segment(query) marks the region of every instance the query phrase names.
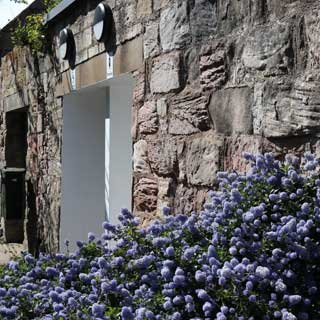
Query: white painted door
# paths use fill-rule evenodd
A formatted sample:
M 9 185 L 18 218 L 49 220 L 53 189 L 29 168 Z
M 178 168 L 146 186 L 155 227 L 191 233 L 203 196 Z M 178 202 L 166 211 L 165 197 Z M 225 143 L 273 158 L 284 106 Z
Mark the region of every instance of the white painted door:
M 103 231 L 101 226 L 103 221 L 107 219 L 113 223 L 117 223 L 117 219 L 120 209 L 124 207 L 131 209 L 132 169 L 131 113 L 132 99 L 132 80 L 128 77 L 109 80 L 107 82 L 74 92 L 64 97 L 63 110 L 63 137 L 62 160 L 62 199 L 60 223 L 60 248 L 64 249 L 64 239 L 70 240 L 71 250 L 75 248 L 75 240 L 86 240 L 89 232 L 94 232 L 98 238 Z

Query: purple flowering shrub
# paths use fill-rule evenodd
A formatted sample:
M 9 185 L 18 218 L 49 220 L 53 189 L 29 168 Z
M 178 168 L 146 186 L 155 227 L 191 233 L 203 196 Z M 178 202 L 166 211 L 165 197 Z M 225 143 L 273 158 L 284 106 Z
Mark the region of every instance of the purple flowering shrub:
M 128 210 L 121 210 L 119 226 L 103 223 L 104 233 L 100 239 L 89 233 L 87 242 L 78 241 L 79 250 L 73 254 L 41 255 L 38 260 L 27 254 L 17 261 L 13 261 L 0 272 L 0 319 L 117 319 L 130 320 L 161 319 L 182 320 L 216 319 L 220 320 L 235 319 L 301 319 L 320 320 L 320 186 L 318 162 L 312 154 L 306 154 L 302 161 L 292 156 L 287 156 L 284 162 L 276 161 L 271 154 L 254 156 L 246 153 L 245 158 L 252 164 L 252 171 L 246 175 L 234 172 L 218 174 L 219 190 L 210 193 L 211 201 L 206 204 L 202 212 L 189 215 L 170 215 L 169 209 L 165 209 L 163 218 L 142 229 L 138 226 L 139 222 Z

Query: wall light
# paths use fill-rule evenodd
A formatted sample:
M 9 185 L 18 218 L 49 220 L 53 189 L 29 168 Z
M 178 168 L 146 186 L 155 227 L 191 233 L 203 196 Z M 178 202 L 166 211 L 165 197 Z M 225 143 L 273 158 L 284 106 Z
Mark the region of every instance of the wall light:
M 73 37 L 72 30 L 65 28 L 61 30 L 59 34 L 59 52 L 60 58 L 64 60 L 68 60 L 71 57 L 73 48 L 72 49 Z
M 93 23 L 93 27 L 95 38 L 96 38 L 98 42 L 106 41 L 110 35 L 112 30 L 112 24 L 113 20 L 112 11 L 110 7 L 106 4 L 105 3 L 101 3 L 96 7 L 95 11 Z

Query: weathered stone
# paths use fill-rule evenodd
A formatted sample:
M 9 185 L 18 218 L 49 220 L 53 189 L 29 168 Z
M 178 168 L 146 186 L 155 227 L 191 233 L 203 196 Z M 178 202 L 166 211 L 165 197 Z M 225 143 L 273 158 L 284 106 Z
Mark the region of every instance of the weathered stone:
M 185 186 L 181 184 L 177 187 L 174 202 L 174 207 L 176 212 L 180 214 L 186 214 L 191 213 L 194 209 L 194 189 L 189 186 Z
M 248 87 L 243 87 L 239 88 L 229 88 L 218 91 L 212 94 L 209 106 L 209 112 L 214 124 L 214 129 L 219 133 L 228 135 L 235 134 L 248 134 L 252 133 L 252 113 L 251 111 L 253 99 L 253 90 Z
M 169 133 L 177 135 L 184 134 L 190 134 L 202 131 L 208 130 L 210 127 L 209 119 L 209 115 L 207 107 L 208 98 L 200 93 L 189 87 L 185 87 L 187 88 L 179 94 L 175 96 L 169 103 L 168 113 L 169 115 Z
M 135 186 L 134 197 L 134 202 L 135 210 L 138 212 L 155 212 L 157 208 L 158 185 L 157 180 L 150 178 L 142 178 L 137 180 L 137 182 Z
M 146 82 L 145 76 L 145 72 L 143 72 L 140 70 L 133 72 L 133 76 L 135 81 L 135 85 L 133 93 L 133 104 L 135 105 L 139 105 L 142 103 L 143 103 L 145 95 L 145 84 L 146 86 L 145 80 Z
M 29 105 L 27 90 L 23 90 L 5 98 L 4 99 L 4 109 L 6 112 L 15 110 L 23 108 Z
M 172 186 L 173 182 L 172 178 L 159 178 L 158 183 L 158 196 L 157 211 L 157 215 L 159 216 L 163 215 L 163 209 L 164 207 L 168 207 L 172 208 L 173 203 L 172 192 Z
M 36 129 L 37 133 L 39 133 L 43 132 L 43 117 L 42 113 L 38 113 L 37 116 L 37 124 L 36 128 L 38 129 Z
M 140 133 L 145 134 L 151 134 L 157 132 L 158 128 L 158 119 L 156 106 L 156 102 L 154 100 L 152 101 L 148 101 L 139 109 L 138 114 L 138 121 L 139 129 Z
M 142 18 L 147 17 L 152 14 L 152 0 L 138 0 L 137 5 L 137 16 L 138 18 Z
M 286 83 L 278 85 L 267 83 L 263 86 L 259 85 L 256 89 L 255 114 L 257 118 L 256 133 L 261 133 L 267 137 L 282 137 L 303 134 L 310 134 L 314 132 L 319 132 L 320 128 L 319 122 L 320 118 L 320 114 L 319 81 L 306 81 L 303 79 L 297 79 L 292 88 Z
M 244 159 L 243 154 L 245 152 L 253 153 L 253 154 L 269 152 L 274 152 L 276 155 L 279 150 L 276 146 L 266 139 L 260 136 L 244 135 L 228 137 L 225 140 L 225 148 L 223 164 L 223 170 L 238 170 L 244 172 L 249 170 L 250 166 L 246 160 Z
M 159 42 L 158 37 L 159 39 L 159 26 L 157 22 L 151 22 L 153 23 L 147 25 L 145 29 L 144 38 L 144 58 L 147 59 L 153 56 L 158 54 L 160 50 L 159 46 Z
M 176 189 L 174 201 L 174 212 L 178 214 L 189 214 L 195 211 L 199 212 L 199 211 L 203 209 L 204 204 L 208 198 L 208 188 L 200 188 L 200 189 L 188 186 L 181 184 L 179 184 Z
M 245 67 L 262 71 L 266 70 L 267 72 L 272 73 L 281 72 L 289 68 L 291 63 L 290 59 L 291 57 L 287 55 L 290 45 L 289 28 L 287 24 L 281 23 L 275 23 L 268 29 L 259 27 L 252 32 L 247 39 L 243 50 L 242 59 Z
M 225 84 L 227 77 L 225 66 L 225 52 L 223 44 L 218 43 L 212 46 L 205 46 L 201 52 L 200 61 L 200 81 L 203 91 L 209 91 L 221 88 Z
M 200 134 L 196 136 L 191 138 L 187 143 L 186 148 L 186 168 L 187 180 L 189 184 L 194 185 L 205 186 L 209 186 L 214 184 L 216 179 L 215 174 L 221 169 L 221 165 L 223 158 L 223 154 L 224 140 L 222 135 L 215 134 L 211 131 Z
M 134 38 L 142 33 L 143 28 L 140 22 L 137 23 L 137 5 L 136 1 L 125 1 L 119 8 L 119 10 L 114 10 L 113 13 L 114 18 L 117 29 L 117 34 L 116 32 L 117 40 L 117 44 L 123 43 Z
M 165 51 L 167 51 L 175 49 L 180 48 L 190 42 L 191 38 L 190 33 L 190 27 L 189 23 L 188 14 L 187 1 L 183 1 L 182 3 L 174 2 L 170 7 L 166 9 L 161 12 L 160 23 L 160 38 L 162 49 Z
M 150 167 L 148 161 L 148 143 L 144 140 L 140 140 L 134 144 L 133 162 L 133 166 L 134 172 L 145 173 L 149 173 L 150 171 Z
M 125 73 L 130 72 L 137 70 L 143 66 L 143 36 L 139 36 L 119 46 L 118 47 L 116 53 L 114 57 L 114 77 Z
M 157 100 L 157 104 L 156 102 L 158 116 L 161 118 L 165 118 L 167 114 L 167 102 L 165 98 L 164 98 Z
M 320 14 L 320 8 L 316 8 L 318 9 L 311 10 L 308 14 L 304 16 L 305 22 L 305 26 L 306 38 L 309 40 L 307 44 L 309 46 L 308 55 L 308 60 L 307 58 L 309 69 L 318 68 L 320 67 L 320 45 L 318 37 L 319 32 L 320 28 L 319 16 Z
M 153 7 L 154 11 L 157 11 L 164 8 L 170 4 L 171 2 L 172 4 L 172 0 L 153 0 Z
M 200 49 L 192 47 L 186 51 L 184 58 L 184 62 L 186 66 L 187 72 L 188 73 L 184 75 L 187 79 L 187 84 L 195 86 L 199 86 L 200 67 L 200 63 L 199 50 Z
M 190 16 L 191 33 L 192 33 L 193 40 L 197 43 L 201 42 L 208 38 L 213 37 L 217 24 L 217 20 L 216 15 L 214 9 L 216 2 L 205 0 L 195 0 L 194 5 L 191 11 Z
M 156 58 L 152 66 L 150 87 L 152 93 L 167 93 L 179 89 L 181 85 L 180 76 L 179 74 L 180 70 L 180 55 L 177 51 L 176 52 L 161 56 L 160 58 Z
M 167 176 L 172 175 L 172 176 L 177 174 L 177 167 L 178 163 L 177 156 L 177 148 L 176 141 L 169 136 L 165 135 L 155 141 L 150 141 L 148 145 L 148 157 L 153 172 L 156 172 L 160 176 Z
M 0 265 L 2 266 L 7 264 L 8 262 L 13 260 L 19 258 L 24 251 L 28 250 L 26 245 L 22 244 L 12 243 L 8 244 L 0 244 Z
M 80 88 L 86 87 L 94 84 L 100 81 L 102 81 L 106 79 L 106 73 L 107 69 L 106 64 L 106 59 L 105 55 L 101 55 L 94 57 L 85 63 L 80 64 L 76 69 L 76 76 L 77 86 Z

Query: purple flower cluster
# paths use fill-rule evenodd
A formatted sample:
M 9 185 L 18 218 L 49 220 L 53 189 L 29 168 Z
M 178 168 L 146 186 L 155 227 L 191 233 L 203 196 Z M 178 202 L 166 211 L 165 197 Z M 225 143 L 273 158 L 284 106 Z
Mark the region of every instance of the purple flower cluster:
M 171 215 L 168 208 L 164 208 L 164 216 L 145 228 L 140 228 L 138 220 L 127 210 L 122 210 L 119 219 L 122 224 L 115 226 L 107 222 L 103 223 L 104 232 L 100 239 L 90 232 L 87 242 L 78 241 L 79 251 L 71 254 L 40 255 L 38 260 L 27 254 L 17 261 L 10 262 L 7 267 L 0 271 L 0 319 L 73 319 L 174 320 L 245 319 L 320 320 L 320 194 L 319 163 L 312 154 L 306 154 L 302 160 L 288 155 L 283 162 L 276 161 L 272 154 L 258 155 L 245 154 L 245 158 L 253 165 L 248 174 L 222 172 L 218 174 L 219 190 L 210 192 L 210 199 L 201 213 Z

